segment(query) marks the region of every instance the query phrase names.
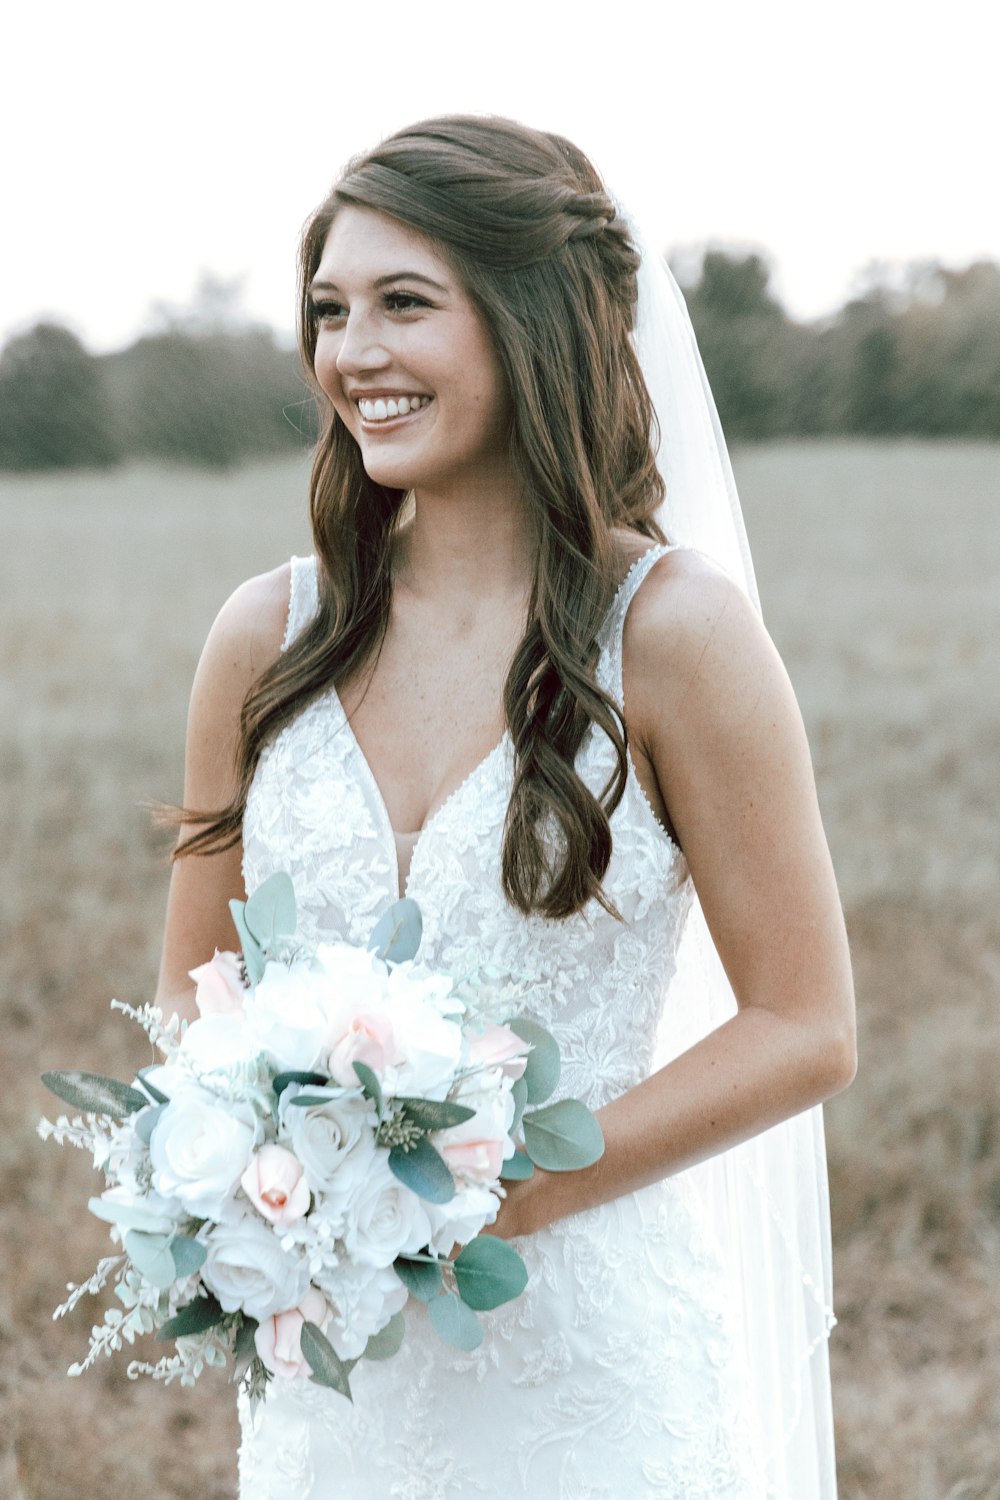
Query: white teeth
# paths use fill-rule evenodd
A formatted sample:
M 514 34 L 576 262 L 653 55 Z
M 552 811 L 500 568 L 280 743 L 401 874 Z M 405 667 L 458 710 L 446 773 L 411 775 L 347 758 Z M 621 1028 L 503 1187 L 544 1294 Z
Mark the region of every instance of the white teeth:
M 374 400 L 360 399 L 357 403 L 362 416 L 366 421 L 377 422 L 408 415 L 419 410 L 428 404 L 431 398 L 427 396 L 418 396 L 408 397 L 404 396 L 397 398 L 378 398 Z

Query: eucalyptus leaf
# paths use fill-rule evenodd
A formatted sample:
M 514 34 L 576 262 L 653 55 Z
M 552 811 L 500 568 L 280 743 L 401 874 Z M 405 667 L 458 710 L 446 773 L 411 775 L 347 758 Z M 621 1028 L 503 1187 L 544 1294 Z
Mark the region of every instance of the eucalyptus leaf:
M 379 1123 L 384 1119 L 384 1102 L 380 1080 L 375 1072 L 365 1063 L 355 1060 L 352 1064 L 366 1096 L 373 1101 L 376 1107 Z
M 512 1136 L 517 1132 L 527 1104 L 527 1087 L 523 1076 L 512 1084 L 511 1094 L 514 1104 L 514 1116 L 509 1132 Z
M 550 1032 L 536 1022 L 525 1017 L 517 1017 L 507 1022 L 508 1027 L 525 1041 L 531 1043 L 532 1049 L 527 1056 L 525 1072 L 522 1076 L 527 1092 L 527 1104 L 534 1106 L 543 1103 L 554 1091 L 558 1083 L 561 1070 L 561 1063 L 558 1045 Z
M 443 1340 L 454 1348 L 468 1352 L 479 1346 L 483 1338 L 483 1329 L 475 1313 L 453 1293 L 447 1292 L 433 1299 L 427 1306 L 432 1325 Z
M 148 1145 L 153 1131 L 161 1115 L 169 1102 L 149 1106 L 146 1111 L 137 1115 L 134 1126 L 135 1134 L 144 1144 Z
M 498 1237 L 486 1234 L 478 1236 L 468 1243 L 456 1258 L 453 1265 L 459 1295 L 468 1306 L 477 1310 L 490 1310 L 520 1295 L 527 1283 L 528 1274 L 523 1260 L 514 1248 Z
M 374 950 L 379 958 L 391 963 L 403 962 L 414 957 L 418 951 L 422 935 L 422 918 L 418 904 L 410 898 L 403 898 L 390 905 L 373 930 L 368 944 L 369 950 Z
M 288 1107 L 309 1107 L 328 1104 L 332 1098 L 338 1097 L 340 1090 L 337 1095 L 326 1093 L 312 1093 L 307 1091 L 299 1094 L 288 1101 Z
M 188 1335 L 199 1333 L 219 1324 L 225 1315 L 221 1306 L 215 1297 L 210 1295 L 205 1297 L 197 1297 L 191 1302 L 187 1304 L 157 1330 L 155 1338 L 159 1341 L 165 1341 Z
M 125 1235 L 124 1248 L 136 1270 L 155 1287 L 164 1288 L 172 1284 L 177 1278 L 174 1260 L 169 1247 L 169 1235 L 132 1230 Z
M 276 1096 L 279 1097 L 288 1086 L 293 1083 L 306 1086 L 311 1085 L 321 1086 L 327 1084 L 329 1080 L 325 1075 L 311 1071 L 289 1070 L 278 1074 L 274 1079 L 272 1086 Z
M 138 1090 L 117 1080 L 103 1076 L 72 1070 L 42 1073 L 41 1080 L 48 1089 L 73 1107 L 90 1113 L 107 1115 L 116 1118 L 123 1118 L 149 1106 L 149 1098 Z
M 139 1070 L 137 1076 L 142 1088 L 148 1093 L 154 1102 L 161 1104 L 169 1103 L 169 1096 L 164 1093 L 146 1077 L 151 1070 L 151 1066 Z
M 399 1180 L 425 1200 L 437 1204 L 450 1201 L 455 1196 L 455 1183 L 447 1164 L 426 1137 L 422 1138 L 406 1152 L 401 1146 L 393 1146 L 389 1152 L 388 1165 Z
M 502 1181 L 509 1181 L 524 1180 L 531 1177 L 534 1171 L 534 1166 L 530 1158 L 524 1152 L 517 1150 L 514 1155 L 503 1162 L 499 1176 Z
M 576 1170 L 594 1164 L 604 1153 L 604 1141 L 600 1126 L 591 1111 L 579 1100 L 567 1099 L 526 1114 L 521 1124 L 526 1151 L 536 1165 L 547 1171 L 563 1171 Z
M 406 1096 L 397 1096 L 395 1102 L 402 1106 L 407 1117 L 415 1124 L 427 1130 L 445 1129 L 462 1123 L 474 1117 L 475 1109 L 448 1100 L 438 1101 Z
M 294 935 L 297 921 L 296 903 L 294 887 L 288 872 L 279 870 L 266 879 L 254 892 L 245 905 L 243 916 L 246 925 L 264 954 L 273 957 L 279 953 L 282 939 Z
M 251 930 L 245 918 L 246 903 L 231 898 L 229 905 L 232 917 L 240 942 L 244 967 L 252 984 L 256 984 L 263 975 L 266 960 L 262 949 Z
M 301 1351 L 312 1371 L 312 1380 L 316 1383 L 334 1390 L 353 1402 L 349 1384 L 349 1374 L 354 1362 L 346 1362 L 341 1359 L 330 1342 L 315 1323 L 305 1320 L 301 1332 Z
M 411 1295 L 426 1303 L 440 1291 L 442 1281 L 441 1266 L 429 1262 L 415 1261 L 402 1257 L 397 1257 L 393 1264 L 393 1268 Z
M 140 1203 L 128 1204 L 98 1197 L 88 1199 L 88 1209 L 96 1217 L 111 1224 L 120 1225 L 126 1229 L 134 1229 L 158 1235 L 167 1235 L 175 1228 L 172 1220 Z
M 176 1278 L 184 1278 L 199 1271 L 207 1258 L 207 1248 L 202 1242 L 188 1235 L 175 1235 L 169 1245 L 176 1272 Z
M 361 1357 L 372 1360 L 382 1360 L 394 1356 L 401 1348 L 405 1333 L 405 1319 L 403 1313 L 399 1311 L 393 1315 L 388 1324 L 377 1333 L 370 1336 Z

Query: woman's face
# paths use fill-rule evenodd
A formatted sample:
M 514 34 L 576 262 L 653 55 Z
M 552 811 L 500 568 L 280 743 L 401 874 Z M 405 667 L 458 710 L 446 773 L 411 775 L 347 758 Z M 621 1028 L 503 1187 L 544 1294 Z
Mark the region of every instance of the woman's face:
M 449 264 L 430 241 L 394 219 L 370 210 L 350 206 L 339 209 L 329 232 L 311 288 L 318 328 L 314 367 L 319 384 L 359 446 L 366 471 L 374 481 L 392 488 L 456 493 L 478 482 L 496 483 L 498 471 L 509 468 L 508 439 L 512 409 L 505 379 L 482 317 Z

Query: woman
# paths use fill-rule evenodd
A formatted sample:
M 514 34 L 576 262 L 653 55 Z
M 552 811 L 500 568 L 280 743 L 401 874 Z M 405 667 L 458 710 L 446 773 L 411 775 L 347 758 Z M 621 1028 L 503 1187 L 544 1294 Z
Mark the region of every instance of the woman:
M 246 583 L 221 610 L 198 668 L 191 704 L 185 801 L 190 814 L 172 876 L 159 1000 L 193 1011 L 188 970 L 230 939 L 229 901 L 282 867 L 292 874 L 305 933 L 364 942 L 381 910 L 406 891 L 424 912 L 423 956 L 440 967 L 469 947 L 532 983 L 531 1011 L 557 1035 L 565 1062 L 560 1089 L 597 1109 L 607 1148 L 593 1168 L 512 1183 L 491 1232 L 515 1240 L 532 1276 L 523 1296 L 489 1316 L 483 1346 L 468 1356 L 442 1345 L 415 1306 L 401 1354 L 354 1370 L 354 1404 L 306 1382 L 273 1384 L 255 1419 L 242 1409 L 241 1494 L 248 1500 L 337 1496 L 718 1500 L 831 1495 L 832 1470 L 821 1412 L 773 1441 L 744 1315 L 754 1290 L 734 1285 L 750 1254 L 727 1259 L 694 1164 L 743 1162 L 738 1142 L 786 1140 L 770 1128 L 846 1087 L 854 1072 L 853 1001 L 847 945 L 800 717 L 784 670 L 747 594 L 701 552 L 664 538 L 652 408 L 632 339 L 640 259 L 628 228 L 586 158 L 566 141 L 502 120 L 458 117 L 423 122 L 353 162 L 304 231 L 301 342 L 325 412 L 311 490 L 316 554 Z M 737 1013 L 652 1073 L 657 1022 L 695 894 L 738 1001 Z M 753 1184 L 740 1235 L 765 1202 L 787 1241 L 782 1184 L 746 1168 L 740 1182 Z M 776 1298 L 785 1282 L 797 1297 L 803 1259 L 766 1256 Z M 776 1304 L 762 1315 L 777 1347 L 788 1322 Z M 804 1378 L 791 1359 L 773 1378 L 790 1392 Z

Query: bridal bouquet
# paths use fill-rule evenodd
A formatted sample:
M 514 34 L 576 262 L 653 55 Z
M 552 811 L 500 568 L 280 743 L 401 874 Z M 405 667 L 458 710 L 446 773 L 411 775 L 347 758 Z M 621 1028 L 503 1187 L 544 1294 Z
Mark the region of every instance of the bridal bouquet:
M 112 1281 L 118 1302 L 92 1331 L 88 1356 L 70 1375 L 146 1333 L 175 1342 L 175 1353 L 154 1364 L 133 1360 L 127 1372 L 191 1384 L 206 1366 L 235 1361 L 235 1377 L 257 1401 L 272 1377 L 306 1378 L 350 1396 L 349 1373 L 359 1358 L 382 1359 L 396 1354 L 405 1336 L 404 1307 L 410 1297 L 422 1302 L 439 1336 L 466 1351 L 483 1339 L 478 1313 L 517 1297 L 527 1282 L 524 1263 L 511 1245 L 481 1231 L 496 1218 L 505 1180 L 589 1165 L 604 1151 L 599 1124 L 580 1101 L 546 1102 L 559 1080 L 559 1048 L 541 1025 L 510 1013 L 514 988 L 487 966 L 457 980 L 418 964 L 420 909 L 408 898 L 393 904 L 377 925 L 367 950 L 339 942 L 307 948 L 295 940 L 295 897 L 289 876 L 278 872 L 245 903 L 231 902 L 243 952 L 219 954 L 194 972 L 200 1017 L 189 1025 L 154 1008 L 111 1003 L 141 1024 L 165 1061 L 142 1070 L 132 1084 L 80 1072 L 46 1073 L 45 1085 L 82 1114 L 39 1123 L 39 1134 L 90 1150 L 108 1185 L 88 1208 L 108 1224 L 121 1253 L 107 1257 L 54 1314 L 58 1317 Z

